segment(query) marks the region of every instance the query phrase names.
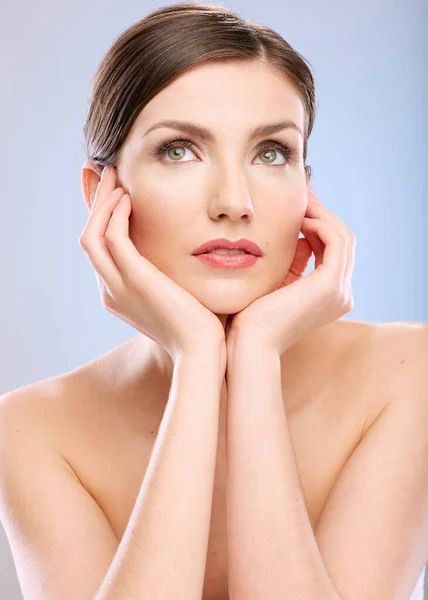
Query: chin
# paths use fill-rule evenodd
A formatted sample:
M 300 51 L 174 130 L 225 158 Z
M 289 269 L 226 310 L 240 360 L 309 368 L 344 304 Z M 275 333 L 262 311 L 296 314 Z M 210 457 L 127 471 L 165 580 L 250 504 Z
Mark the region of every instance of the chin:
M 219 318 L 224 317 L 225 320 L 228 315 L 236 314 L 244 309 L 259 296 L 252 294 L 246 301 L 242 294 L 237 295 L 231 294 L 226 296 L 221 294 L 211 294 L 213 295 L 197 296 L 198 301 L 212 312 L 218 316 Z
M 185 277 L 174 277 L 175 281 L 190 293 L 205 307 L 220 318 L 222 315 L 226 319 L 227 315 L 233 315 L 243 310 L 253 302 L 259 298 L 275 290 L 279 283 L 259 277 L 247 280 L 235 278 L 226 279 L 222 276 L 209 278 L 203 283 L 200 278 L 190 279 L 187 273 Z

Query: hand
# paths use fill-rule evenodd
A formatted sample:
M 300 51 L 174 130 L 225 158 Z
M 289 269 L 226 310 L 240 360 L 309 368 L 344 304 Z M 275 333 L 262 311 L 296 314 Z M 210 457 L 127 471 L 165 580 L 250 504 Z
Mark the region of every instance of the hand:
M 356 240 L 354 234 L 348 230 L 341 220 L 327 209 L 308 188 L 308 205 L 301 229 L 305 237 L 298 240 L 295 255 L 287 275 L 275 291 L 255 300 L 244 309 L 233 316 L 226 332 L 226 343 L 228 351 L 243 337 L 276 352 L 280 355 L 307 333 L 339 318 L 353 308 L 353 298 L 351 280 L 353 270 Z M 302 277 L 313 252 L 315 256 L 315 268 L 309 276 Z
M 104 307 L 130 325 L 160 344 L 174 360 L 185 351 L 203 351 L 211 348 L 226 353 L 224 329 L 218 317 L 201 304 L 193 295 L 177 284 L 139 253 L 129 237 L 129 216 L 132 210 L 132 203 L 129 195 L 120 187 L 116 188 L 116 171 L 114 167 L 105 167 L 97 189 L 89 218 L 79 240 L 81 246 L 94 268 Z

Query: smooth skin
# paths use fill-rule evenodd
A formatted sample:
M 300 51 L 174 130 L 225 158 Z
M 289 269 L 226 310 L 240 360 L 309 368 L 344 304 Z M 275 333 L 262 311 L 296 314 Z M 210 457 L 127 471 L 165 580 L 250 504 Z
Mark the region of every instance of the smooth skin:
M 302 249 L 297 237 L 307 217 L 307 240 L 317 254 L 315 233 L 324 241 L 334 235 L 336 252 L 330 264 L 345 264 L 345 241 L 352 248 L 353 238 L 339 239 L 343 227 L 326 213 L 311 211 L 302 155 L 302 136 L 293 127 L 247 140 L 251 127 L 287 118 L 303 130 L 304 116 L 301 101 L 287 82 L 264 65 L 238 64 L 200 65 L 165 88 L 141 111 L 124 145 L 115 171 L 106 171 L 102 184 L 91 163 L 83 165 L 82 185 L 90 216 L 81 241 L 95 269 L 104 306 L 147 336 L 162 373 L 173 374 L 167 403 L 159 397 L 149 408 L 160 412 L 162 420 L 150 452 L 146 478 L 136 466 L 145 462 L 147 439 L 131 433 L 138 416 L 149 422 L 150 412 L 143 409 L 148 398 L 156 395 L 164 377 L 143 386 L 138 360 L 143 357 L 139 340 L 114 353 L 114 361 L 105 359 L 79 373 L 7 394 L 2 398 L 0 419 L 2 518 L 12 546 L 24 592 L 32 600 L 89 598 L 105 599 L 150 597 L 201 598 L 208 541 L 216 452 L 226 410 L 224 381 L 230 357 L 222 339 L 228 315 L 241 316 L 241 325 L 257 320 L 250 339 L 285 351 L 284 375 L 287 407 L 294 416 L 293 432 L 303 479 L 314 486 L 307 498 L 314 524 L 319 523 L 323 550 L 333 570 L 343 572 L 329 540 L 336 514 L 346 526 L 344 491 L 333 493 L 334 503 L 323 513 L 325 501 L 346 459 L 395 393 L 404 398 L 411 384 L 413 404 L 403 405 L 380 441 L 383 448 L 400 433 L 399 428 L 405 421 L 408 452 L 396 463 L 401 472 L 424 462 L 414 460 L 424 449 L 420 433 L 427 423 L 422 400 L 426 386 L 420 359 L 426 348 L 427 334 L 423 324 L 391 334 L 362 324 L 356 330 L 338 321 L 318 327 L 349 308 L 349 291 L 315 286 L 318 276 L 281 286 Z M 266 256 L 252 268 L 219 273 L 196 261 L 190 253 L 205 240 L 220 237 L 250 237 L 262 247 Z M 100 479 L 104 490 L 126 470 L 126 488 L 129 480 L 141 486 L 127 524 L 116 534 L 110 525 L 119 497 L 98 503 L 88 490 L 99 472 L 97 461 L 89 472 L 100 431 L 100 418 L 113 441 L 101 447 L 110 454 Z M 165 128 L 146 131 L 165 117 L 201 123 L 216 133 L 215 142 L 175 131 L 168 137 L 191 138 L 194 145 L 176 165 L 150 152 L 168 132 Z M 298 290 L 311 278 L 323 308 L 319 321 L 299 320 Z M 296 145 L 299 157 L 287 163 L 278 151 L 274 164 L 262 163 L 259 142 L 273 138 Z M 327 445 L 316 425 L 334 421 L 343 437 L 318 469 L 319 451 Z M 204 591 L 206 600 L 226 595 L 216 576 Z M 129 438 L 136 442 L 125 466 L 114 460 Z M 406 555 L 407 587 L 423 563 Z M 71 463 L 63 451 L 72 429 L 76 443 Z M 354 407 L 354 389 L 373 400 Z M 352 481 L 364 481 L 364 471 L 353 468 Z M 421 474 L 414 471 L 418 485 L 418 498 L 423 499 Z M 81 419 L 70 420 L 68 410 L 77 406 Z M 78 436 L 79 428 L 88 433 L 89 447 Z M 236 341 L 238 317 L 228 339 Z M 421 503 L 413 505 L 411 514 L 421 515 Z M 351 414 L 352 429 L 339 415 Z M 288 309 L 297 321 L 282 321 Z M 307 317 L 313 307 L 311 297 L 304 308 Z M 236 410 L 243 401 L 237 385 Z M 121 367 L 116 378 L 109 371 L 117 364 Z M 334 358 L 326 359 L 326 348 L 334 350 Z M 394 529 L 397 540 L 406 529 Z M 131 371 L 125 387 L 125 366 Z M 343 361 L 352 349 L 353 360 Z M 87 469 L 75 470 L 77 461 Z M 118 200 L 124 190 L 130 197 Z M 379 481 L 379 471 L 369 481 Z M 320 490 L 326 480 L 331 488 Z M 382 562 L 383 574 L 390 563 Z M 96 414 L 88 419 L 92 405 Z M 89 480 L 77 476 L 91 473 Z
M 224 331 L 218 319 L 189 293 L 167 277 L 148 260 L 139 253 L 129 237 L 129 217 L 132 207 L 130 196 L 123 189 L 115 186 L 116 180 L 114 167 L 105 167 L 97 189 L 89 218 L 79 240 L 82 247 L 95 270 L 103 304 L 112 313 L 161 345 L 175 361 L 186 351 L 224 346 Z
M 312 331 L 324 326 L 341 317 L 353 308 L 353 298 L 351 282 L 355 259 L 356 238 L 337 216 L 331 213 L 318 199 L 313 192 L 308 190 L 309 201 L 301 229 L 305 237 L 300 239 L 290 270 L 276 291 L 256 300 L 248 307 L 233 316 L 228 333 L 228 347 L 235 343 L 242 337 L 250 336 L 258 345 L 269 352 L 274 351 L 280 356 L 295 343 Z M 313 252 L 315 256 L 315 270 L 308 276 L 304 276 L 304 272 Z
M 125 534 L 95 600 L 168 597 L 199 600 L 202 594 L 211 512 L 218 430 L 220 391 L 226 368 L 224 331 L 219 320 L 190 294 L 179 287 L 137 252 L 128 235 L 128 219 L 131 209 L 130 197 L 115 187 L 114 169 L 109 169 L 100 184 L 91 214 L 80 241 L 97 273 L 104 303 L 109 310 L 164 347 L 174 360 L 174 373 L 169 400 L 143 484 Z

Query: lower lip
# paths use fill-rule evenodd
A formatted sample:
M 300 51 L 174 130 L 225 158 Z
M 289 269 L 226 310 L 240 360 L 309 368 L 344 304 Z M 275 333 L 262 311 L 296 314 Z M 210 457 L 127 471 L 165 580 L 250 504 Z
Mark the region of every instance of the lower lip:
M 198 259 L 212 266 L 227 268 L 241 268 L 251 266 L 257 261 L 259 257 L 251 254 L 234 254 L 234 255 L 210 253 L 203 253 L 205 254 L 193 255 Z

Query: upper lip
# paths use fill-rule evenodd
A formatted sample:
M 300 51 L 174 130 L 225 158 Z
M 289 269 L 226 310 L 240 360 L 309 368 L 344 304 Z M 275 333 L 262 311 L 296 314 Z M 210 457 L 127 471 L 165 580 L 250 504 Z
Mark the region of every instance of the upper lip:
M 240 249 L 256 256 L 263 256 L 263 253 L 260 247 L 255 243 L 250 240 L 243 238 L 233 241 L 223 238 L 220 238 L 208 241 L 196 249 L 192 254 L 195 255 L 218 249 Z

